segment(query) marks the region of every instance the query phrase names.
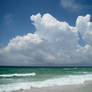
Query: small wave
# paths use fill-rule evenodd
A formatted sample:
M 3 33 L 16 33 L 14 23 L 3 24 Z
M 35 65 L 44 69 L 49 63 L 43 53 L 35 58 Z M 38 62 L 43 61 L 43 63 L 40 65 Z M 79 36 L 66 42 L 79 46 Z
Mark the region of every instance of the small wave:
M 4 74 L 0 75 L 0 77 L 20 77 L 31 76 L 35 76 L 37 74 L 35 73 L 30 73 L 24 74 L 20 74 L 14 73 L 16 74 Z

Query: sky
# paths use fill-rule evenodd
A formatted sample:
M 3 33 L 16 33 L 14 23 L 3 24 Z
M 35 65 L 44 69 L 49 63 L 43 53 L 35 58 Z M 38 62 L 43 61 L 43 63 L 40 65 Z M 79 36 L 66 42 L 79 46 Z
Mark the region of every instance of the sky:
M 91 44 L 92 38 L 92 10 L 92 0 L 0 0 L 0 65 L 3 66 L 8 66 L 6 65 L 15 66 L 72 66 L 70 65 L 78 66 L 83 65 L 92 66 L 92 42 Z

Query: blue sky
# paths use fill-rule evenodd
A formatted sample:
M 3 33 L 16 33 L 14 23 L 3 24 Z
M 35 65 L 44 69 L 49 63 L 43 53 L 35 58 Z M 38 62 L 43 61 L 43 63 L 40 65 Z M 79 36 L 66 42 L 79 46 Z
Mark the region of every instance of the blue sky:
M 8 44 L 9 40 L 18 35 L 24 35 L 28 33 L 33 33 L 35 29 L 30 20 L 30 16 L 33 14 L 42 13 L 40 14 L 49 13 L 57 19 L 61 21 L 65 21 L 69 23 L 70 25 L 74 25 L 76 20 L 79 15 L 83 15 L 90 14 L 92 15 L 92 0 L 65 0 L 65 1 L 70 2 L 74 1 L 75 5 L 76 5 L 80 8 L 76 9 L 72 9 L 75 8 L 70 6 L 68 7 L 63 7 L 62 3 L 61 5 L 61 0 L 4 0 L 0 0 L 0 45 L 1 45 L 0 47 L 5 46 Z M 64 0 L 62 0 L 63 2 Z M 80 6 L 82 7 L 79 7 Z
M 81 65 L 88 66 L 92 66 L 92 16 L 91 18 L 92 12 L 92 0 L 0 0 L 0 64 L 1 66 L 5 65 L 18 66 L 46 66 L 67 66 L 74 65 L 78 66 Z

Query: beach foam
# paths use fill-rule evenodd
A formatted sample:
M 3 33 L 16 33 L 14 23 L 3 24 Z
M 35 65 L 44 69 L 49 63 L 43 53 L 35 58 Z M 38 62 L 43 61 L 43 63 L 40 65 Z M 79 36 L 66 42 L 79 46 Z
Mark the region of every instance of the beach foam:
M 29 73 L 25 74 L 27 73 L 23 74 L 19 74 L 17 73 L 15 74 L 1 74 L 0 77 L 22 77 L 31 76 L 35 76 L 37 74 L 35 73 Z
M 14 83 L 5 85 L 1 85 L 1 87 L 0 92 L 5 91 L 5 90 L 8 91 L 16 90 L 23 89 L 28 89 L 33 87 L 40 88 L 45 87 L 58 86 L 69 85 L 78 84 L 82 84 L 86 81 L 88 81 L 92 80 L 92 74 L 86 74 L 84 75 L 72 75 L 64 76 L 60 78 L 49 79 L 47 80 L 35 82 L 31 82 L 19 83 Z

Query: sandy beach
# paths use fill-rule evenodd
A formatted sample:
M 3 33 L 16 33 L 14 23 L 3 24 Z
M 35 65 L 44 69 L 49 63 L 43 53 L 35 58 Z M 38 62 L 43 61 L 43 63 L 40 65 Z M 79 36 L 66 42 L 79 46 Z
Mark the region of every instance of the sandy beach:
M 89 82 L 85 82 L 84 84 L 74 85 L 58 86 L 49 87 L 37 88 L 32 88 L 24 90 L 22 89 L 15 91 L 11 91 L 14 92 L 92 92 L 92 81 L 91 83 Z

